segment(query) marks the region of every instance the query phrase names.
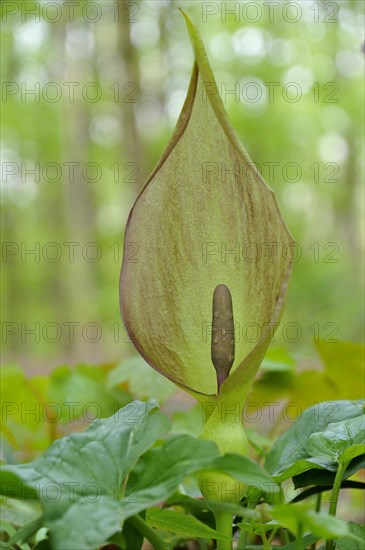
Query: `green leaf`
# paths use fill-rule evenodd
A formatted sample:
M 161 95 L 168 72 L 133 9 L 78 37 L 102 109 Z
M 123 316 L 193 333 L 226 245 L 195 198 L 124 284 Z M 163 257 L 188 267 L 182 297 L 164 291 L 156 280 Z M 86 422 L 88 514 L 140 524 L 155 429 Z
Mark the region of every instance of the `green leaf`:
M 252 534 L 256 534 L 261 535 L 271 531 L 276 530 L 282 526 L 281 524 L 275 521 L 269 521 L 271 522 L 263 523 L 252 522 L 248 523 L 239 523 L 237 524 L 241 530 L 245 530 Z
M 50 542 L 49 539 L 44 539 L 37 543 L 37 544 L 34 548 L 34 550 L 53 550 Z
M 237 504 L 225 502 L 220 502 L 212 500 L 205 500 L 195 499 L 183 494 L 177 493 L 167 499 L 164 504 L 165 507 L 179 505 L 194 515 L 198 512 L 208 511 L 217 512 L 230 512 L 232 516 L 235 515 L 241 517 L 251 518 L 253 520 L 258 520 L 261 516 L 257 510 L 252 510 Z
M 312 469 L 297 475 L 293 476 L 293 481 L 295 489 L 300 488 L 307 487 L 311 485 L 319 485 L 332 487 L 335 479 L 336 471 L 322 470 L 316 470 Z M 365 455 L 361 455 L 353 459 L 344 473 L 343 480 L 346 480 L 359 470 L 364 469 L 365 467 Z
M 289 394 L 289 400 L 294 401 L 291 397 L 291 393 L 294 381 L 297 375 L 296 376 L 292 370 L 283 370 L 279 371 L 267 370 L 262 369 L 259 374 L 259 376 L 254 382 L 249 395 L 249 401 L 260 404 L 263 408 L 269 404 L 283 399 L 287 400 Z M 301 407 L 301 402 L 297 400 L 295 401 Z
M 44 512 L 44 526 L 49 528 L 54 550 L 89 550 L 104 542 L 109 536 L 118 531 L 122 519 L 123 497 L 123 485 L 127 475 L 138 459 L 168 428 L 168 420 L 158 412 L 156 403 L 134 401 L 107 419 L 94 421 L 84 433 L 73 434 L 56 441 L 51 446 L 42 456 L 30 463 L 16 466 L 9 465 L 2 468 L 6 480 L 8 476 L 13 476 L 13 483 L 18 484 L 20 493 L 23 485 L 30 486 L 38 493 Z
M 20 547 L 22 543 L 30 542 L 30 541 L 41 527 L 42 527 L 43 517 L 39 517 L 34 520 L 24 525 L 19 529 L 12 533 L 7 544 L 12 545 L 16 544 Z
M 66 365 L 58 368 L 53 371 L 50 379 L 49 399 L 54 402 L 60 410 L 60 420 L 64 422 L 71 422 L 76 419 L 83 418 L 89 422 L 95 417 L 100 418 L 107 417 L 126 401 L 126 394 L 119 395 L 125 399 L 118 400 L 105 386 L 106 378 L 111 367 L 110 365 L 103 365 L 93 366 L 81 364 L 72 369 Z
M 365 440 L 365 414 L 360 415 L 360 416 L 329 424 L 326 429 L 320 432 L 313 433 L 309 438 L 306 446 L 306 450 L 310 456 L 317 457 L 323 457 L 333 462 L 348 462 L 353 458 L 365 453 L 365 444 L 361 443 Z
M 131 472 L 128 479 L 125 501 L 124 514 L 133 515 L 149 507 L 155 506 L 164 501 L 175 492 L 184 478 L 203 469 L 211 463 L 219 454 L 217 446 L 212 442 L 199 440 L 188 436 L 183 435 L 174 437 L 161 447 L 155 448 L 146 453 Z
M 280 483 L 290 478 L 308 471 L 317 470 L 323 471 L 324 470 L 330 470 L 335 471 L 336 469 L 332 462 L 322 459 L 314 458 L 310 458 L 306 460 L 298 460 L 289 466 L 279 473 L 273 474 L 272 475 L 276 482 Z
M 340 518 L 323 513 L 317 513 L 309 510 L 305 518 L 304 525 L 315 535 L 321 536 L 327 538 L 331 538 L 341 536 L 349 532 L 348 523 Z
M 17 549 L 24 550 L 30 550 L 30 547 L 26 541 L 27 539 L 23 536 L 24 530 L 23 528 L 16 530 L 13 526 L 3 519 L 0 519 L 0 531 L 7 534 L 9 538 L 7 542 L 0 541 L 0 548 L 6 550 L 12 550 L 16 547 Z
M 265 371 L 274 372 L 292 372 L 295 366 L 295 361 L 286 349 L 277 347 L 278 348 L 269 348 L 262 363 L 262 367 Z
M 218 540 L 223 540 L 228 538 L 214 529 L 207 526 L 203 523 L 199 521 L 193 516 L 170 510 L 151 509 L 147 515 L 147 521 L 150 526 L 165 531 L 167 531 L 187 537 L 194 537 L 206 539 L 210 539 L 214 538 Z
M 351 342 L 339 342 L 335 343 L 317 342 L 316 347 L 325 366 L 325 377 L 328 381 L 337 399 L 357 399 L 362 398 L 364 393 L 362 385 L 359 381 L 363 379 L 364 373 L 364 360 L 365 348 L 364 344 Z
M 22 465 L 18 466 L 5 466 L 1 468 L 0 489 L 1 494 L 5 496 L 23 501 L 39 501 L 39 493 L 37 489 L 33 484 L 31 479 L 23 478 L 19 475 L 19 471 L 16 469 L 22 467 Z
M 259 378 L 254 384 L 250 394 L 250 399 L 264 406 L 264 402 L 272 402 L 284 398 L 297 404 L 303 410 L 321 401 L 327 401 L 343 399 L 357 399 L 363 397 L 363 389 L 359 381 L 363 379 L 363 367 L 364 345 L 350 342 L 338 342 L 334 343 L 318 342 L 316 347 L 323 363 L 323 370 L 311 369 L 295 373 L 289 368 L 285 370 L 285 359 L 283 363 L 283 369 L 279 371 L 280 365 L 280 359 L 272 361 L 270 357 L 271 349 L 269 349 L 262 366 L 264 367 L 268 357 L 270 370 L 262 369 Z M 278 363 L 279 368 L 275 368 Z
M 275 483 L 270 475 L 262 468 L 257 464 L 246 457 L 233 454 L 227 454 L 214 460 L 209 468 L 206 468 L 214 471 L 226 474 L 238 480 L 246 485 L 246 490 L 250 489 L 252 493 L 256 492 L 260 497 L 259 493 L 262 492 L 263 494 L 272 495 L 278 494 L 280 490 L 279 486 Z M 254 495 L 251 495 L 254 501 L 255 500 Z
M 312 468 L 337 469 L 332 456 L 326 455 L 322 452 L 311 457 L 307 449 L 307 443 L 312 434 L 319 433 L 325 431 L 330 424 L 334 422 L 340 422 L 350 419 L 363 416 L 365 400 L 359 400 L 357 401 L 336 401 L 320 403 L 306 410 L 289 429 L 289 430 L 277 439 L 267 456 L 265 467 L 270 474 L 278 481 L 282 481 Z
M 31 379 L 27 378 L 24 372 L 20 367 L 13 365 L 3 365 L 0 371 L 0 380 L 1 388 L 6 388 L 6 393 L 2 389 L 1 426 L 1 430 L 2 434 L 9 442 L 12 447 L 16 449 L 20 448 L 29 452 L 38 449 L 44 449 L 49 443 L 46 419 L 43 408 L 47 401 L 47 392 L 48 380 L 44 377 L 39 377 Z
M 349 463 L 351 460 L 355 458 L 360 456 L 364 456 L 365 452 L 365 444 L 356 444 L 350 446 L 344 450 L 339 461 L 345 464 Z
M 310 531 L 313 535 L 325 538 L 338 538 L 336 537 L 351 534 L 347 522 L 339 518 L 323 513 L 315 512 L 311 510 L 306 506 L 297 504 L 292 504 L 288 505 L 280 505 L 271 509 L 272 516 L 297 536 L 301 535 L 303 531 Z
M 39 544 L 44 541 L 48 541 L 48 531 L 45 527 L 41 527 L 37 532 L 35 536 L 35 543 L 38 544 Z
M 40 515 L 41 511 L 39 504 L 35 504 L 32 502 L 17 500 L 11 498 L 3 497 L 1 500 L 0 517 L 13 525 L 18 526 L 23 525 L 35 519 Z M 36 498 L 39 496 L 35 494 Z
M 135 356 L 124 360 L 114 369 L 109 374 L 107 380 L 107 387 L 112 388 L 119 386 L 125 386 L 127 390 L 140 399 L 154 399 L 163 402 L 176 393 L 176 387 L 168 380 L 164 378 L 158 373 L 150 368 L 148 364 L 139 356 Z
M 128 519 L 123 523 L 123 536 L 126 542 L 126 550 L 132 548 L 135 550 L 140 550 L 142 547 L 144 539 L 143 535 L 132 525 Z
M 265 456 L 273 444 L 273 441 L 266 436 L 252 429 L 245 429 L 248 440 L 253 447 L 260 453 L 258 454 Z
M 172 421 L 172 425 L 171 432 L 174 434 L 183 434 L 190 435 L 194 437 L 198 437 L 201 434 L 203 426 L 203 413 L 201 404 L 198 404 L 187 411 L 181 412 L 179 411 L 173 414 Z
M 144 537 L 134 526 L 128 518 L 123 525 L 123 529 L 109 538 L 108 543 L 112 545 L 115 545 L 123 550 L 129 550 L 133 548 L 133 550 L 141 550 L 144 541 Z
M 358 540 L 354 540 L 347 536 L 340 536 L 336 544 L 336 550 L 363 550 L 365 546 L 365 527 L 353 522 L 348 522 L 349 529 L 352 534 L 358 537 Z
M 306 550 L 312 544 L 317 541 L 320 537 L 312 535 L 305 535 L 305 536 L 295 540 L 287 545 L 281 547 L 281 550 Z
M 186 99 L 174 133 L 160 160 L 145 184 L 131 211 L 126 228 L 120 289 L 122 317 L 129 334 L 137 349 L 150 365 L 165 376 L 199 398 L 217 394 L 216 374 L 211 359 L 212 298 L 215 288 L 221 284 L 226 285 L 232 295 L 235 326 L 240 333 L 249 322 L 259 331 L 258 339 L 236 338 L 235 360 L 230 375 L 220 389 L 238 397 L 240 402 L 244 400 L 268 346 L 281 315 L 290 272 L 292 239 L 283 221 L 271 189 L 265 184 L 234 132 L 225 112 L 201 39 L 189 18 L 184 14 L 195 55 L 195 62 Z M 274 248 L 268 254 L 267 243 L 274 243 Z
M 129 477 L 126 495 L 126 507 L 122 513 L 130 515 L 135 514 L 146 508 L 156 505 L 165 500 L 175 492 L 184 478 L 195 473 L 206 471 L 223 473 L 240 482 L 248 484 L 251 491 L 257 494 L 262 492 L 273 497 L 279 493 L 279 487 L 265 471 L 247 458 L 237 455 L 227 455 L 220 457 L 217 446 L 212 442 L 195 439 L 189 436 L 176 436 L 161 447 L 152 450 L 145 455 L 132 471 Z M 205 496 L 209 494 L 209 500 L 217 500 L 222 488 L 218 483 L 212 482 L 206 489 Z M 224 500 L 229 500 L 232 489 L 227 482 L 226 493 L 223 489 Z M 233 490 L 240 491 L 240 484 L 236 482 L 233 486 Z
M 298 493 L 294 498 L 289 501 L 292 503 L 296 503 L 305 500 L 310 497 L 314 495 L 318 495 L 323 492 L 329 489 L 328 485 L 322 484 L 319 481 L 319 484 L 310 487 Z M 365 483 L 357 481 L 351 480 L 345 480 L 341 482 L 340 489 L 358 489 L 365 490 Z

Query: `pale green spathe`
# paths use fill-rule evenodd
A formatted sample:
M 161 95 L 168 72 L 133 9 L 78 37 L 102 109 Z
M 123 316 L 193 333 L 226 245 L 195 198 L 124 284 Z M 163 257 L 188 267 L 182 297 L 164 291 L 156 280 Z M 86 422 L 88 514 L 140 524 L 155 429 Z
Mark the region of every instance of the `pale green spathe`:
M 292 239 L 281 217 L 272 191 L 263 181 L 236 137 L 225 113 L 201 40 L 189 19 L 185 15 L 195 54 L 195 63 L 187 96 L 173 136 L 157 166 L 148 179 L 131 212 L 125 234 L 125 249 L 138 251 L 132 256 L 124 255 L 121 278 L 121 310 L 126 327 L 137 349 L 150 365 L 180 386 L 204 401 L 204 396 L 217 394 L 216 374 L 210 357 L 213 292 L 217 285 L 225 284 L 231 292 L 235 325 L 235 360 L 229 377 L 221 388 L 223 394 L 232 384 L 235 391 L 247 392 L 280 317 L 289 275 Z

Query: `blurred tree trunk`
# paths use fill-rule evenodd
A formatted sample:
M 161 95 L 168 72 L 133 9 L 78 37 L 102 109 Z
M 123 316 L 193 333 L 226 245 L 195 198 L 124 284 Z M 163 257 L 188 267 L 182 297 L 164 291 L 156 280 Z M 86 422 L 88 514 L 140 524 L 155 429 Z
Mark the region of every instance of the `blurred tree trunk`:
M 63 183 L 65 220 L 67 241 L 75 244 L 74 252 L 75 260 L 68 261 L 66 278 L 63 282 L 69 298 L 69 322 L 79 322 L 81 327 L 84 323 L 99 321 L 94 315 L 97 310 L 98 300 L 97 272 L 98 264 L 88 260 L 88 255 L 84 252 L 89 243 L 97 243 L 96 205 L 95 207 L 94 185 L 102 185 L 102 179 L 93 183 L 89 181 L 89 177 L 85 177 L 85 167 L 87 163 L 93 162 L 89 149 L 90 138 L 89 131 L 92 104 L 88 103 L 82 96 L 79 90 L 88 82 L 83 82 L 84 66 L 84 59 L 67 55 L 65 37 L 61 50 L 63 57 L 63 74 L 59 76 L 59 81 L 80 83 L 78 91 L 75 95 L 75 101 L 63 101 L 64 113 L 64 141 L 62 145 L 63 163 L 75 163 L 71 172 L 71 177 L 65 178 Z M 72 341 L 66 342 L 69 356 L 71 348 L 75 360 L 85 356 L 85 343 L 82 338 L 78 337 Z M 96 69 L 94 64 L 93 82 L 98 82 Z M 94 33 L 94 25 L 89 25 L 87 29 Z M 90 169 L 90 180 L 94 174 Z M 91 250 L 94 254 L 95 247 Z
M 63 250 L 63 243 L 67 234 L 67 225 L 66 221 L 67 213 L 63 203 L 64 187 L 69 186 L 63 177 L 57 184 L 45 183 L 47 196 L 47 200 L 42 201 L 43 213 L 45 224 L 49 224 L 49 230 L 48 237 L 50 241 L 55 240 Z M 65 261 L 64 254 L 62 254 L 61 261 L 49 266 L 53 270 L 52 277 L 45 270 L 42 272 L 45 277 L 44 293 L 51 302 L 52 306 L 53 317 L 50 321 L 70 320 L 71 310 L 71 298 L 65 285 L 65 281 L 67 278 L 67 264 Z M 50 52 L 63 52 L 65 40 L 65 23 L 61 20 L 53 25 L 53 31 L 50 35 L 50 41 L 49 46 Z M 61 63 L 54 63 L 53 55 L 50 55 L 47 60 L 47 70 L 50 76 L 50 80 L 56 82 L 61 82 L 64 80 L 60 70 L 62 66 Z M 68 352 L 68 343 L 61 339 L 61 343 L 64 352 Z M 52 162 L 60 162 L 59 149 L 57 152 L 57 158 L 52 158 Z M 58 109 L 57 102 L 52 108 Z M 38 142 L 42 144 L 42 137 Z M 38 127 L 35 123 L 36 132 Z
M 355 260 L 362 256 L 361 232 L 360 229 L 356 224 L 356 222 L 359 218 L 357 211 L 357 187 L 361 188 L 361 179 L 358 184 L 359 175 L 357 172 L 357 160 L 355 157 L 355 151 L 357 150 L 355 137 L 353 135 L 348 137 L 349 143 L 349 148 L 350 154 L 347 163 L 347 167 L 344 171 L 344 181 L 347 182 L 339 208 L 342 215 L 342 230 L 347 239 L 350 252 L 353 256 Z
M 333 205 L 334 212 L 339 212 L 339 220 L 340 233 L 344 238 L 344 243 L 348 250 L 348 257 L 352 259 L 354 265 L 358 264 L 359 258 L 363 257 L 363 253 L 362 230 L 358 208 L 357 199 L 358 191 L 361 187 L 361 175 L 359 179 L 357 167 L 358 160 L 355 157 L 357 148 L 356 139 L 353 135 L 348 136 L 350 154 L 346 166 L 343 171 L 343 190 L 339 203 Z M 353 284 L 358 284 L 362 285 L 362 276 L 361 269 L 349 270 L 349 278 L 353 280 Z

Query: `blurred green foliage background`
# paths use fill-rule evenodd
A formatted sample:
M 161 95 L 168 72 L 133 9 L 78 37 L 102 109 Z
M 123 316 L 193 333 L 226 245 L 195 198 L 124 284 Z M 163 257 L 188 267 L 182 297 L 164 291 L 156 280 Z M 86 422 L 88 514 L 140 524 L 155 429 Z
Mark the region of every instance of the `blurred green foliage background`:
M 3 361 L 19 363 L 31 372 L 45 372 L 60 364 L 113 362 L 134 353 L 119 316 L 118 283 L 123 247 L 123 230 L 131 207 L 149 172 L 153 169 L 171 135 L 185 97 L 194 57 L 179 7 L 186 9 L 200 29 L 230 120 L 244 146 L 276 194 L 282 214 L 299 246 L 286 311 L 274 343 L 306 355 L 314 355 L 313 341 L 362 340 L 363 330 L 363 128 L 364 106 L 363 55 L 364 3 L 360 1 L 321 2 L 203 2 L 167 1 L 120 2 L 106 1 L 2 2 L 2 134 L 2 234 L 3 246 L 2 305 Z

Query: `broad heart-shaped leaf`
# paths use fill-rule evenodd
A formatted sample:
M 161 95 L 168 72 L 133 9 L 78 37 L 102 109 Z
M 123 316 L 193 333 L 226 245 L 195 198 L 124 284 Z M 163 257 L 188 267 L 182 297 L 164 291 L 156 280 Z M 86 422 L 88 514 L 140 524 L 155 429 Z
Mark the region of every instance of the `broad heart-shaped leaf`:
M 265 467 L 270 474 L 278 481 L 282 481 L 312 468 L 336 469 L 336 464 L 332 456 L 319 452 L 312 456 L 307 449 L 308 441 L 311 435 L 325 432 L 330 424 L 364 416 L 365 399 L 354 401 L 332 401 L 320 403 L 307 409 L 288 430 L 277 439 L 267 456 Z
M 169 440 L 164 446 L 153 449 L 144 455 L 129 475 L 125 501 L 126 505 L 122 513 L 129 516 L 147 508 L 156 505 L 165 500 L 175 492 L 186 476 L 203 471 L 212 471 L 225 474 L 237 480 L 236 486 L 227 483 L 224 489 L 227 503 L 233 489 L 240 493 L 240 482 L 249 485 L 251 493 L 260 496 L 260 492 L 264 493 L 271 500 L 278 497 L 280 489 L 266 471 L 246 457 L 235 454 L 227 454 L 219 457 L 219 450 L 214 442 L 196 439 L 186 435 L 181 435 Z M 221 490 L 217 483 L 211 483 L 206 492 L 212 502 L 216 499 Z
M 109 418 L 94 421 L 84 433 L 72 434 L 54 442 L 42 456 L 27 464 L 6 466 L 2 468 L 1 484 L 1 493 L 18 498 L 34 498 L 35 491 L 41 502 L 44 515 L 44 526 L 49 528 L 53 550 L 89 550 L 105 542 L 109 536 L 119 530 L 123 516 L 123 484 L 130 470 L 139 458 L 168 428 L 168 420 L 158 412 L 156 403 L 134 401 Z M 34 488 L 32 493 L 28 494 L 28 487 Z
M 347 463 L 355 457 L 365 453 L 365 420 L 365 414 L 339 422 L 330 423 L 326 430 L 312 434 L 309 439 L 306 448 L 309 455 L 316 457 L 321 456 L 337 463 L 345 461 Z
M 279 212 L 272 190 L 265 184 L 234 133 L 226 114 L 203 45 L 195 28 L 185 15 L 195 54 L 195 62 L 186 99 L 172 138 L 133 206 L 126 228 L 120 290 L 122 317 L 134 345 L 150 365 L 177 384 L 204 401 L 204 396 L 217 394 L 216 373 L 211 361 L 212 298 L 215 288 L 221 284 L 228 286 L 232 297 L 235 328 L 235 359 L 231 374 L 221 388 L 247 393 L 281 315 L 291 264 L 292 239 Z M 244 338 L 248 325 L 256 330 L 257 338 Z

